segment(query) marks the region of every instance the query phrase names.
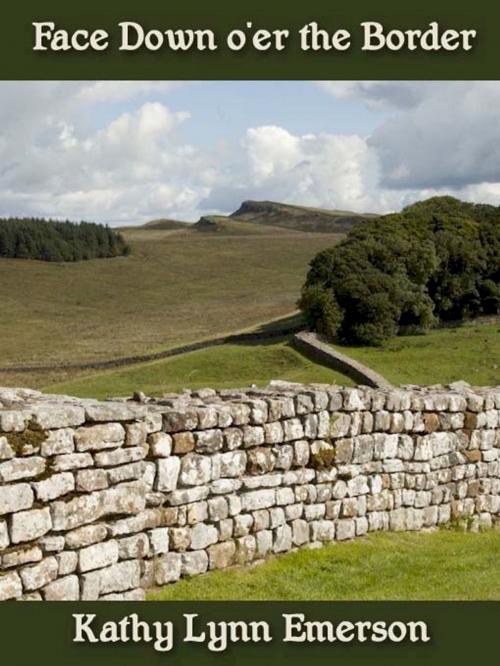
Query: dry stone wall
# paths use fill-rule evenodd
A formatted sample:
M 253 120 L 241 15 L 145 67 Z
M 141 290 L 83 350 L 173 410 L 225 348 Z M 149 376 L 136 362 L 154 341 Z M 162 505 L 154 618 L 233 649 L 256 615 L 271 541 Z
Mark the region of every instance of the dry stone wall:
M 151 400 L 139 395 L 136 400 L 102 402 L 47 395 L 23 389 L 0 389 L 0 599 L 53 600 L 142 599 L 147 588 L 177 581 L 181 577 L 250 562 L 299 547 L 358 537 L 377 530 L 422 530 L 457 521 L 472 529 L 492 526 L 500 520 L 500 388 L 473 389 L 460 382 L 450 387 L 409 387 L 398 389 L 343 388 L 325 385 L 293 385 L 274 382 L 267 388 L 216 392 L 208 389 Z

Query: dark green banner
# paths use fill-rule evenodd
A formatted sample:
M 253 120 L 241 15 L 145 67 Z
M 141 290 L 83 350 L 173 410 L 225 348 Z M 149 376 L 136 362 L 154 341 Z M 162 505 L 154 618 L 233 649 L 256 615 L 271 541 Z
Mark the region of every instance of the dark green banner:
M 344 3 L 321 0 L 297 3 L 256 0 L 249 2 L 190 0 L 174 3 L 155 0 L 104 2 L 97 0 L 75 3 L 59 0 L 26 1 L 4 4 L 0 53 L 3 79 L 342 79 L 500 79 L 500 9 L 488 0 L 477 0 L 473 3 L 459 3 L 453 0 L 405 2 L 399 0 L 363 1 Z
M 129 603 L 99 603 L 4 604 L 0 607 L 2 652 L 6 662 L 22 666 L 42 663 L 103 666 L 137 664 L 226 664 L 341 664 L 345 666 L 370 663 L 399 666 L 424 663 L 428 666 L 448 664 L 470 664 L 482 660 L 495 660 L 500 607 L 494 603 L 380 602 L 309 602 L 283 603 L 273 602 Z M 388 636 L 379 643 L 373 640 L 377 627 L 385 626 Z M 85 642 L 74 643 L 74 637 L 85 637 Z

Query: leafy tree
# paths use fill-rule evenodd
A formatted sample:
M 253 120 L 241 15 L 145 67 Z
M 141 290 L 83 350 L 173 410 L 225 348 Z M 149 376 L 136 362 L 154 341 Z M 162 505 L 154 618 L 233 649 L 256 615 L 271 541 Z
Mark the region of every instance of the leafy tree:
M 403 209 L 400 213 L 384 216 L 358 224 L 339 245 L 322 251 L 312 260 L 299 304 L 309 325 L 319 332 L 349 343 L 378 345 L 391 336 L 403 332 L 423 332 L 439 321 L 464 319 L 500 311 L 500 208 L 483 204 L 465 203 L 451 197 L 434 197 Z

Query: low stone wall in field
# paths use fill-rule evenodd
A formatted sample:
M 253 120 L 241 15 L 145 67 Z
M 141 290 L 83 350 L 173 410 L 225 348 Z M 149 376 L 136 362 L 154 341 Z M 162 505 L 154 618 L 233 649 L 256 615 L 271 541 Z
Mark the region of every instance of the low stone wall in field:
M 500 388 L 474 389 L 459 383 L 450 387 L 408 387 L 404 389 L 341 388 L 327 385 L 290 385 L 277 382 L 262 390 L 252 389 L 216 392 L 208 389 L 148 400 L 103 402 L 48 395 L 21 389 L 0 389 L 0 599 L 88 600 L 103 599 L 143 599 L 145 589 L 211 570 L 247 563 L 299 547 L 352 538 L 379 530 L 422 530 L 458 520 L 471 529 L 493 526 L 500 518 Z

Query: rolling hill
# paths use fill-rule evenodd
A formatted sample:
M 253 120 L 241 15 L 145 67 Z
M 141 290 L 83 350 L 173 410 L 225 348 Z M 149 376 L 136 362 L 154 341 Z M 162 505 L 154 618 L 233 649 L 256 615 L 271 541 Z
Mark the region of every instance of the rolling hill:
M 348 232 L 354 225 L 377 216 L 369 213 L 363 214 L 340 210 L 329 210 L 281 203 L 269 201 L 248 201 L 243 202 L 239 208 L 228 216 L 218 215 L 206 215 L 201 217 L 197 223 L 191 223 L 168 219 L 160 219 L 151 221 L 140 227 L 144 230 L 178 230 L 182 229 L 198 232 L 210 232 L 228 234 L 246 234 L 263 233 L 266 227 L 271 227 L 276 231 L 283 229 L 290 231 L 300 231 L 320 233 L 330 233 L 343 234 Z

